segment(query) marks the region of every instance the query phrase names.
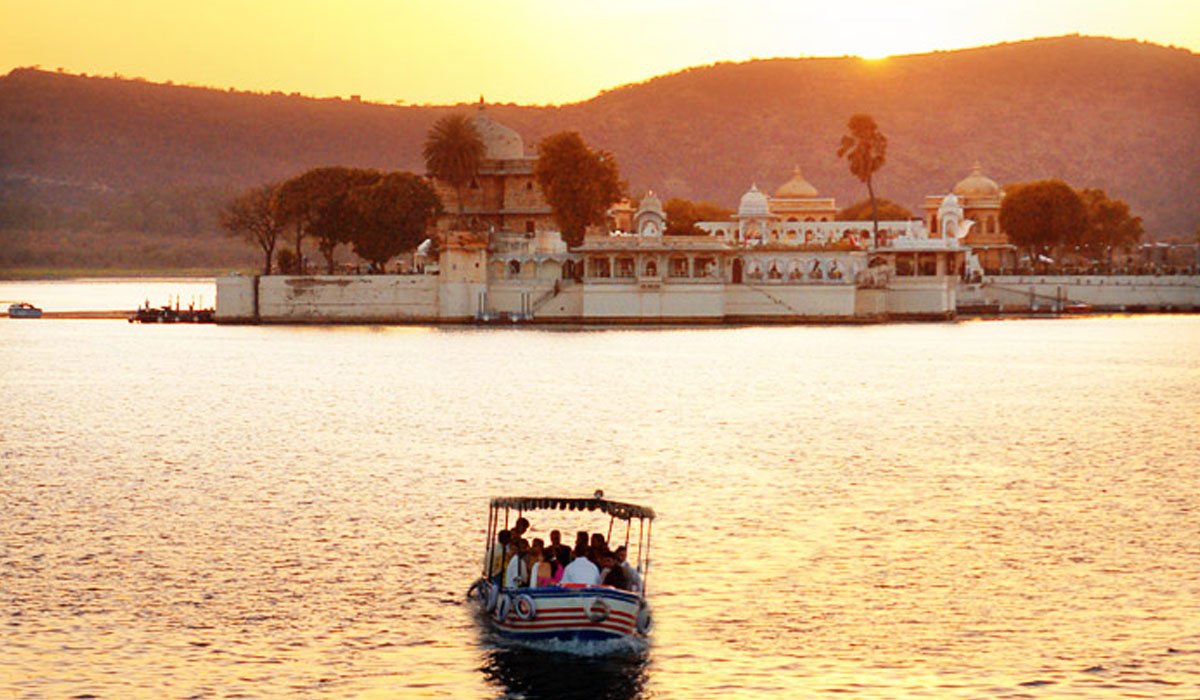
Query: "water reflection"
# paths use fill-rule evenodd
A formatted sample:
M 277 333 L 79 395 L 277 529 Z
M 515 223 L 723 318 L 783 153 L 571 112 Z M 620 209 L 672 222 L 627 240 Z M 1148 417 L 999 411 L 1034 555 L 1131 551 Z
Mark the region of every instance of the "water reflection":
M 587 657 L 564 653 L 536 651 L 515 648 L 494 647 L 485 649 L 484 660 L 481 670 L 488 683 L 497 689 L 499 698 L 522 698 L 527 700 L 550 699 L 566 699 L 631 700 L 642 698 L 648 675 L 649 658 L 647 653 L 600 657 Z

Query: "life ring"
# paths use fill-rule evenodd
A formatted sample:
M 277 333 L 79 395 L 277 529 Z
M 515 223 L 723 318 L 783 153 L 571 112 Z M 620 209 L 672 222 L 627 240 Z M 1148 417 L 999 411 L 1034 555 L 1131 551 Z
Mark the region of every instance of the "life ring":
M 585 606 L 584 611 L 589 620 L 596 624 L 604 621 L 609 617 L 611 610 L 609 605 L 606 601 L 599 597 L 594 597 Z
M 482 600 L 485 612 L 491 612 L 497 604 L 499 593 L 499 587 L 491 584 L 486 584 L 483 590 L 483 595 Z
M 518 619 L 525 621 L 533 620 L 537 614 L 537 608 L 536 603 L 530 595 L 526 594 L 521 594 L 515 599 L 514 608 L 515 613 Z
M 652 625 L 652 617 L 649 606 L 642 602 L 636 622 L 637 630 L 641 635 L 647 635 Z
M 510 596 L 506 594 L 498 594 L 496 602 L 493 612 L 494 619 L 499 622 L 504 621 L 512 611 L 512 600 Z
M 482 603 L 486 601 L 486 595 L 484 587 L 489 583 L 485 579 L 481 578 L 471 584 L 466 594 L 467 599 L 476 599 Z

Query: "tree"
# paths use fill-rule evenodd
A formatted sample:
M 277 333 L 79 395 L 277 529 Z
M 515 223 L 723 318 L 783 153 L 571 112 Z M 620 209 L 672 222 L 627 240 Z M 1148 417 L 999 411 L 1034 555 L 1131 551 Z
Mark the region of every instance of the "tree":
M 1073 245 L 1080 242 L 1088 224 L 1087 212 L 1084 202 L 1072 188 L 1061 180 L 1044 180 L 1007 186 L 1000 212 L 1000 224 L 1012 243 L 1027 249 L 1032 260 L 1038 255 L 1051 252 L 1056 246 Z
M 429 226 L 442 209 L 439 197 L 427 180 L 408 172 L 395 172 L 386 174 L 372 183 L 354 188 L 347 193 L 346 202 L 351 221 L 349 239 L 356 254 L 382 268 L 397 254 L 417 247 L 424 239 Z
M 849 119 L 847 127 L 850 134 L 843 135 L 837 153 L 838 158 L 847 157 L 851 173 L 867 185 L 871 206 L 871 219 L 873 223 L 872 240 L 873 244 L 877 241 L 878 227 L 878 209 L 873 187 L 873 176 L 886 163 L 887 138 L 880 132 L 876 123 L 869 114 L 855 114 Z
M 568 246 L 577 246 L 583 243 L 586 227 L 604 222 L 609 207 L 623 196 L 624 185 L 620 180 L 617 164 L 612 155 L 604 151 L 595 151 L 588 147 L 578 132 L 564 131 L 547 137 L 540 142 L 538 148 L 539 156 L 534 168 L 534 174 L 545 195 Z
M 1106 261 L 1110 251 L 1114 248 L 1133 244 L 1139 241 L 1144 232 L 1140 217 L 1132 216 L 1128 204 L 1118 199 L 1110 199 L 1102 189 L 1084 189 L 1078 192 L 1087 209 L 1087 226 L 1082 238 L 1082 246 L 1095 256 L 1105 256 Z
M 681 198 L 672 198 L 663 203 L 663 209 L 667 217 L 667 227 L 665 233 L 669 235 L 705 235 L 705 231 L 694 224 L 701 221 L 719 221 L 728 220 L 734 211 L 710 202 L 694 202 Z
M 284 229 L 284 225 L 278 217 L 273 202 L 276 185 L 270 184 L 250 189 L 226 203 L 219 215 L 220 225 L 232 236 L 241 237 L 258 246 L 264 253 L 263 275 L 271 275 L 274 249 Z
M 446 182 L 455 190 L 457 202 L 457 226 L 462 227 L 464 216 L 464 190 L 476 177 L 486 149 L 482 139 L 473 121 L 460 114 L 450 114 L 438 119 L 429 130 L 423 149 L 423 154 L 427 170 L 433 176 Z
M 875 203 L 875 213 L 879 220 L 892 221 L 905 221 L 913 218 L 912 213 L 906 208 L 886 198 L 878 198 Z M 836 219 L 840 221 L 866 221 L 871 220 L 873 215 L 871 202 L 868 198 L 857 202 L 841 210 L 837 214 Z
M 276 193 L 275 204 L 283 221 L 295 227 L 295 253 L 302 262 L 302 239 L 307 236 L 317 238 L 319 249 L 325 259 L 327 274 L 334 272 L 334 253 L 337 245 L 347 242 L 348 224 L 343 199 L 349 190 L 377 180 L 381 174 L 377 171 L 356 169 L 337 166 L 328 166 L 311 169 L 282 183 Z

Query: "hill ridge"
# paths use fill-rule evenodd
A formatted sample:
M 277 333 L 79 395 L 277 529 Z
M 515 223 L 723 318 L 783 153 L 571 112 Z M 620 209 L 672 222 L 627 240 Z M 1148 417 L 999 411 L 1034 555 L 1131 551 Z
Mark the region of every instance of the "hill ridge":
M 1200 221 L 1200 204 L 1192 185 L 1200 176 L 1200 54 L 1134 40 L 1069 35 L 871 60 L 854 57 L 770 58 L 693 67 L 605 90 L 585 101 L 552 106 L 489 104 L 491 116 L 520 132 L 530 150 L 539 138 L 562 129 L 578 129 L 591 144 L 613 151 L 634 194 L 650 187 L 663 194 L 733 204 L 752 181 L 769 190 L 786 180 L 797 163 L 817 188 L 846 206 L 866 194 L 834 152 L 849 115 L 870 112 L 890 139 L 889 161 L 879 175 L 880 194 L 915 209 L 925 195 L 946 193 L 978 160 L 998 183 L 1058 176 L 1079 187 L 1100 187 L 1130 203 L 1154 235 L 1190 235 Z M 53 197 L 27 178 L 89 183 L 122 191 L 163 185 L 242 186 L 284 177 L 316 165 L 329 164 L 421 170 L 420 145 L 427 128 L 439 115 L 472 105 L 399 105 L 149 82 L 136 79 L 86 77 L 22 68 L 0 78 L 0 192 L 32 188 L 37 196 Z

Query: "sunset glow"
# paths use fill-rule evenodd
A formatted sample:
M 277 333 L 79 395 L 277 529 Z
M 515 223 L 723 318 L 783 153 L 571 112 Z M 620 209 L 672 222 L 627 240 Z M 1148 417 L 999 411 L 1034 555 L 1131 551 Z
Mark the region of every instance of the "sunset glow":
M 697 65 L 774 57 L 858 55 L 867 58 L 952 49 L 1070 33 L 1105 35 L 1200 49 L 1200 4 L 1187 0 L 1094 3 L 1076 0 L 1048 3 L 1025 0 L 968 6 L 936 0 L 812 4 L 759 0 L 735 5 L 707 0 L 612 1 L 603 6 L 530 0 L 512 2 L 408 3 L 356 0 L 335 4 L 273 0 L 249 4 L 224 0 L 196 3 L 121 0 L 109 3 L 56 0 L 33 4 L 0 0 L 0 71 L 26 66 L 260 91 L 278 90 L 320 96 L 359 94 L 368 100 L 441 103 L 470 101 L 485 93 L 489 100 L 525 103 L 560 103 L 588 99 L 599 91 Z

